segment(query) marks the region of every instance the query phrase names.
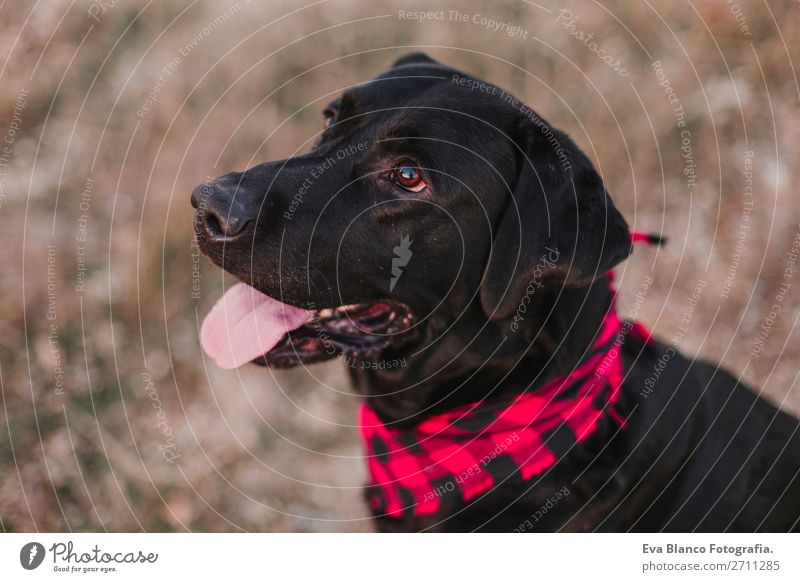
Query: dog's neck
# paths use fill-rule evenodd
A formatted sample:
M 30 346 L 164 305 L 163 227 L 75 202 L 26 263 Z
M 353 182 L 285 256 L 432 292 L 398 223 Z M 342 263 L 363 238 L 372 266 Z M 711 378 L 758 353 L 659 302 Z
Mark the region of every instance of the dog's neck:
M 402 354 L 385 352 L 381 358 L 403 364 L 389 369 L 352 369 L 353 379 L 357 389 L 369 397 L 370 406 L 387 422 L 395 422 L 401 425 L 416 424 L 426 417 L 460 405 L 528 389 L 569 372 L 591 344 L 602 324 L 611 298 L 607 277 L 602 277 L 587 287 L 544 289 L 517 318 L 496 322 L 474 317 L 461 317 L 459 322 L 442 335 L 442 330 L 428 328 L 426 335 L 416 346 L 405 347 Z M 479 320 L 484 327 L 473 327 Z M 481 309 L 476 303 L 470 309 Z

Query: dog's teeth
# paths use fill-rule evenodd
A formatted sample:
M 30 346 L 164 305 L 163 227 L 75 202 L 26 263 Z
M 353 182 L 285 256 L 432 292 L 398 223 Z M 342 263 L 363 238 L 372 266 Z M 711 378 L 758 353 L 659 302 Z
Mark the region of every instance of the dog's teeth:
M 325 318 L 332 317 L 334 314 L 334 310 L 330 308 L 326 308 L 319 311 L 319 316 L 323 318 Z

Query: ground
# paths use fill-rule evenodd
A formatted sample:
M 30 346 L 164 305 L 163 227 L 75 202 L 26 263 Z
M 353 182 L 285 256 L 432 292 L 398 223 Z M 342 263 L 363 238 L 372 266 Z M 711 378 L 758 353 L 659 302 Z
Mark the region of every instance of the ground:
M 720 362 L 774 401 L 800 414 L 797 252 L 800 247 L 798 208 L 800 4 L 784 1 L 571 2 L 463 2 L 329 1 L 306 6 L 299 2 L 94 2 L 6 2 L 0 8 L 0 249 L 0 392 L 0 529 L 5 531 L 58 530 L 186 531 L 369 531 L 358 489 L 366 476 L 355 424 L 357 401 L 349 391 L 342 362 L 276 374 L 258 367 L 224 372 L 202 357 L 197 324 L 230 281 L 198 255 L 192 241 L 189 191 L 206 177 L 303 151 L 322 125 L 321 111 L 329 96 L 377 74 L 403 53 L 418 50 L 511 90 L 556 126 L 570 133 L 599 167 L 611 194 L 633 226 L 671 237 L 664 250 L 641 248 L 618 271 L 622 314 L 634 315 L 685 352 Z

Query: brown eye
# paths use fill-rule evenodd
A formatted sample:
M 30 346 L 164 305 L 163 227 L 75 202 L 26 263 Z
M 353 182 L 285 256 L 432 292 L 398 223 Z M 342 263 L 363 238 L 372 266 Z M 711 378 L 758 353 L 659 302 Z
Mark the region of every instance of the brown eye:
M 394 168 L 392 172 L 392 180 L 400 186 L 405 189 L 412 192 L 419 192 L 425 189 L 427 185 L 423 180 L 419 169 L 415 166 L 409 163 L 405 163 Z
M 323 112 L 324 118 L 324 128 L 328 128 L 332 126 L 335 122 L 335 116 L 333 112 L 325 110 L 327 111 Z

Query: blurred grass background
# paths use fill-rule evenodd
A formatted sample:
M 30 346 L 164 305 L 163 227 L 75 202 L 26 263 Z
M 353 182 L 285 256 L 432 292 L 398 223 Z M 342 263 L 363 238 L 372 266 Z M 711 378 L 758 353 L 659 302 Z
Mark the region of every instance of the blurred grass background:
M 797 386 L 799 281 L 788 260 L 800 218 L 798 199 L 800 11 L 795 1 L 590 2 L 410 2 L 329 0 L 318 2 L 57 2 L 5 2 L 0 9 L 0 221 L 0 321 L 0 527 L 4 531 L 184 531 L 370 531 L 359 490 L 365 476 L 355 422 L 355 405 L 341 363 L 277 373 L 255 367 L 227 373 L 204 360 L 198 343 L 198 323 L 223 290 L 223 275 L 198 257 L 192 243 L 189 191 L 205 178 L 302 151 L 321 126 L 320 110 L 333 94 L 376 75 L 402 54 L 416 49 L 513 91 L 553 124 L 571 134 L 597 164 L 615 200 L 633 226 L 668 234 L 672 242 L 662 251 L 641 249 L 620 269 L 623 313 L 628 311 L 644 277 L 654 277 L 638 316 L 666 340 L 678 336 L 683 351 L 716 360 L 790 411 L 800 413 L 800 390 Z M 690 190 L 674 112 L 652 63 L 659 61 L 685 113 L 696 183 Z M 495 32 L 471 20 L 476 14 L 521 27 L 526 38 Z M 399 17 L 399 10 L 444 10 L 444 19 L 420 22 Z M 615 72 L 587 45 L 593 42 L 626 68 L 627 77 Z M 745 197 L 746 154 L 752 150 L 752 197 Z M 707 283 L 693 312 L 688 300 L 699 279 Z M 468 15 L 469 22 L 450 21 L 449 9 Z M 579 19 L 567 25 L 565 8 Z M 753 355 L 760 333 L 764 348 Z

